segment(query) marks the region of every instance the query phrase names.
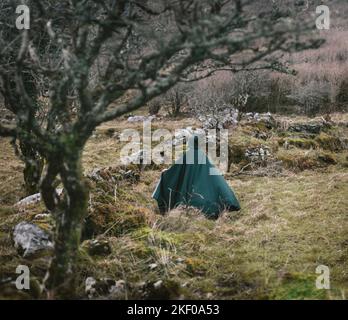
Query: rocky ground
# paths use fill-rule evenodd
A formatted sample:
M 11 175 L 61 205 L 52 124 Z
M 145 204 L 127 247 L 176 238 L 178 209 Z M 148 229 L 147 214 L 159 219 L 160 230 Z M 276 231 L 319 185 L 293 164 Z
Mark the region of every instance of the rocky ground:
M 229 299 L 345 299 L 348 292 L 348 199 L 348 114 L 334 114 L 330 118 L 278 117 L 260 116 L 249 114 L 238 124 L 230 128 L 231 170 L 225 177 L 238 197 L 242 208 L 241 212 L 224 212 L 218 220 L 208 220 L 199 212 L 191 208 L 177 208 L 165 216 L 160 216 L 151 195 L 165 165 L 133 166 L 122 166 L 119 162 L 121 146 L 119 135 L 124 128 L 142 129 L 141 118 L 108 123 L 98 129 L 86 147 L 84 158 L 85 172 L 91 188 L 89 214 L 86 220 L 76 274 L 79 298 L 141 299 L 162 298 Z M 40 283 L 45 273 L 52 250 L 51 233 L 54 226 L 50 213 L 46 211 L 38 196 L 17 203 L 24 197 L 21 172 L 22 164 L 17 160 L 7 139 L 1 139 L 0 172 L 0 297 L 5 298 L 40 298 Z M 153 129 L 164 127 L 170 130 L 181 128 L 200 128 L 198 120 L 187 118 L 174 120 L 163 118 L 153 120 Z M 13 281 L 17 277 L 15 270 L 19 264 L 29 265 L 31 273 L 31 289 L 27 291 L 16 291 Z M 319 290 L 315 288 L 316 267 L 321 264 L 329 267 L 331 274 L 331 290 Z

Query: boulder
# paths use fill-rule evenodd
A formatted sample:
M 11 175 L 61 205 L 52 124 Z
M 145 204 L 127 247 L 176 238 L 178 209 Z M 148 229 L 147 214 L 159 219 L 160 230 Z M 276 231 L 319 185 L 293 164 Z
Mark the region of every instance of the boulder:
M 139 181 L 140 177 L 140 176 L 139 172 L 132 170 L 120 170 L 119 173 L 122 179 L 124 180 Z
M 125 294 L 126 284 L 124 280 L 120 280 L 116 281 L 108 278 L 96 279 L 92 277 L 88 277 L 85 282 L 85 292 L 90 299 L 103 296 L 108 296 L 114 299 L 125 299 Z
M 36 193 L 36 194 L 31 195 L 17 202 L 14 206 L 18 208 L 22 208 L 27 206 L 33 204 L 37 203 L 41 201 L 41 195 L 40 193 Z M 57 189 L 56 191 L 59 196 L 63 193 L 63 189 Z
M 293 132 L 305 133 L 314 134 L 319 134 L 323 129 L 328 128 L 329 125 L 327 123 L 319 122 L 317 123 L 295 123 L 290 125 L 288 129 L 288 131 Z
M 276 121 L 270 112 L 264 113 L 250 112 L 243 115 L 243 118 L 248 122 L 257 123 L 261 122 L 264 123 L 265 127 L 268 129 L 274 128 L 276 125 Z
M 37 203 L 41 201 L 41 195 L 40 193 L 36 193 L 38 194 L 31 195 L 21 200 L 15 204 L 15 207 L 23 207 L 27 206 L 31 204 Z
M 253 132 L 252 131 L 251 135 L 256 138 L 258 139 L 267 140 L 269 137 L 267 133 L 257 130 Z
M 258 147 L 252 148 L 248 148 L 245 152 L 245 157 L 251 162 L 257 162 L 262 161 L 262 162 L 267 160 L 267 159 L 271 154 L 269 147 L 263 145 Z
M 140 178 L 140 173 L 134 170 L 125 170 L 119 167 L 106 167 L 104 168 L 97 168 L 93 169 L 91 173 L 87 174 L 87 177 L 92 180 L 96 182 L 104 181 L 108 182 L 115 183 L 118 181 L 129 180 L 134 182 L 139 180 Z
M 97 292 L 95 287 L 97 282 L 93 277 L 88 277 L 85 281 L 85 292 L 89 298 L 93 298 L 96 294 Z
M 126 282 L 123 280 L 119 280 L 114 282 L 116 283 L 109 288 L 109 292 L 111 296 L 113 299 L 118 298 L 124 299 L 125 295 L 126 286 Z
M 136 122 L 151 121 L 157 118 L 156 117 L 155 115 L 147 116 L 143 116 L 137 115 L 139 116 L 132 116 L 128 117 L 127 121 L 130 122 Z
M 162 280 L 160 279 L 156 281 L 150 281 L 146 283 L 143 287 L 144 288 L 140 288 L 139 292 L 141 295 L 142 299 L 165 299 L 163 300 L 178 299 L 181 295 L 181 291 L 180 284 L 177 282 L 173 280 Z
M 13 237 L 14 245 L 17 250 L 19 254 L 26 258 L 31 257 L 44 252 L 51 251 L 54 247 L 53 243 L 50 239 L 50 235 L 36 225 L 28 222 L 21 222 L 15 226 L 13 233 Z

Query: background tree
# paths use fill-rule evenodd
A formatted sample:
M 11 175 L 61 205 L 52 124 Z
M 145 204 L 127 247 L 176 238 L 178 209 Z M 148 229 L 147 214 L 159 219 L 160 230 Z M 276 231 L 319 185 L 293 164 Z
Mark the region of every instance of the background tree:
M 188 99 L 191 92 L 192 94 L 192 85 L 185 83 L 179 83 L 170 89 L 165 93 L 157 98 L 153 99 L 150 104 L 149 109 L 150 114 L 157 114 L 161 108 L 165 110 L 168 115 L 169 116 L 174 118 L 180 115 L 185 107 L 188 105 Z
M 265 68 L 281 69 L 276 52 L 304 49 L 318 44 L 305 39 L 302 43 L 299 33 L 309 29 L 302 20 L 300 25 L 294 21 L 280 19 L 272 22 L 267 15 L 257 17 L 249 13 L 244 1 L 216 0 L 137 1 L 133 0 L 79 0 L 63 1 L 37 0 L 26 2 L 31 10 L 31 23 L 32 29 L 9 33 L 10 37 L 1 39 L 6 48 L 11 47 L 11 64 L 6 59 L 8 50 L 2 51 L 0 59 L 2 78 L 8 77 L 15 82 L 15 90 L 3 90 L 4 97 L 9 100 L 17 96 L 20 100 L 13 112 L 16 117 L 16 123 L 0 128 L 2 134 L 15 136 L 23 142 L 27 148 L 34 150 L 45 162 L 45 170 L 41 179 L 40 190 L 47 209 L 51 211 L 56 220 L 55 241 L 55 251 L 46 280 L 46 286 L 51 297 L 56 293 L 72 295 L 73 279 L 73 268 L 80 239 L 82 223 L 87 211 L 88 201 L 88 189 L 84 179 L 81 159 L 84 146 L 97 126 L 141 107 L 155 97 L 164 93 L 180 81 L 191 81 L 208 76 L 218 70 L 238 71 Z M 30 94 L 25 77 L 28 69 L 34 78 L 44 79 L 48 86 L 48 102 L 43 120 L 38 117 L 41 107 L 37 100 Z M 45 30 L 52 50 L 45 50 L 48 45 L 37 40 L 43 35 L 34 29 Z M 55 184 L 59 176 L 64 189 L 63 198 L 56 195 Z M 170 25 L 170 32 L 156 26 L 160 25 Z
M 16 7 L 16 1 L 5 0 L 0 3 L 0 19 L 2 26 L 0 30 L 1 63 L 1 81 L 0 92 L 4 98 L 4 107 L 12 113 L 17 114 L 21 103 L 20 98 L 17 92 L 15 78 L 15 70 L 14 66 L 16 62 L 17 53 L 21 42 L 15 40 L 21 35 L 16 28 L 14 22 L 14 14 Z M 39 192 L 39 181 L 42 173 L 44 162 L 42 158 L 35 148 L 26 142 L 26 137 L 21 134 L 15 134 L 13 144 L 17 154 L 23 161 L 25 165 L 23 173 L 26 193 L 29 195 Z M 39 89 L 30 68 L 24 66 L 22 78 L 25 90 L 32 101 L 38 106 L 40 105 L 39 96 L 40 96 Z M 35 32 L 37 32 L 41 35 L 41 31 L 35 28 Z M 35 40 L 44 40 L 40 37 L 36 37 Z M 34 116 L 39 117 L 38 111 Z M 20 122 L 22 120 L 16 119 Z

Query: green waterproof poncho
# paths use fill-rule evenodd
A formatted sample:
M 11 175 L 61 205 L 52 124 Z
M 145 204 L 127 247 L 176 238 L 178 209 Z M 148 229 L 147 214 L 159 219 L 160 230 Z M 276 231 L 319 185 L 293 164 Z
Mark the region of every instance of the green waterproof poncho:
M 231 211 L 240 209 L 240 205 L 233 192 L 225 180 L 222 175 L 212 175 L 211 173 L 217 170 L 209 160 L 205 153 L 198 147 L 198 138 L 194 136 L 194 143 L 189 143 L 189 149 L 167 170 L 162 172 L 160 180 L 152 196 L 158 202 L 159 210 L 163 213 L 180 205 L 188 205 L 201 209 L 208 217 L 217 217 L 221 211 L 226 210 Z

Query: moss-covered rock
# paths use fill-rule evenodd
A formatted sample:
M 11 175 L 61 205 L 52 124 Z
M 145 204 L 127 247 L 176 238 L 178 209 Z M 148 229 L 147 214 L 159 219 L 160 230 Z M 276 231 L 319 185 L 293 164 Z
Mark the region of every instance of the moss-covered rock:
M 294 123 L 289 126 L 288 130 L 292 132 L 301 132 L 314 134 L 318 134 L 323 130 L 328 128 L 329 126 L 330 125 L 320 122 L 316 123 Z
M 283 146 L 287 144 L 287 145 L 297 147 L 303 149 L 313 149 L 318 147 L 318 145 L 315 140 L 306 138 L 294 137 L 290 137 L 292 138 L 282 138 L 278 140 L 279 145 Z
M 343 148 L 343 146 L 340 138 L 332 135 L 326 134 L 328 133 L 321 132 L 315 139 L 319 146 L 325 150 L 333 151 L 333 152 L 342 150 Z
M 92 240 L 87 240 L 82 243 L 82 248 L 86 250 L 89 255 L 94 256 L 105 256 L 110 254 L 111 252 L 111 248 L 108 240 L 104 239 L 94 239 Z
M 329 165 L 337 164 L 338 161 L 336 155 L 332 153 L 327 151 L 315 150 L 306 151 L 299 149 L 293 149 L 287 150 L 281 149 L 277 154 L 277 158 L 282 161 L 283 165 L 287 168 L 295 171 L 300 171 L 313 169 L 325 167 Z
M 145 286 L 145 290 L 143 296 L 143 298 L 148 299 L 160 299 L 167 300 L 178 299 L 180 296 L 181 291 L 180 284 L 173 280 L 168 279 L 164 280 L 159 280 L 152 282 L 147 283 Z
M 149 212 L 147 208 L 139 207 L 124 203 L 116 203 L 113 205 L 100 203 L 94 205 L 89 214 L 85 220 L 83 236 L 85 238 L 89 238 L 101 234 L 114 235 L 116 236 L 128 233 L 138 228 L 145 226 Z
M 277 158 L 282 161 L 283 164 L 285 168 L 290 169 L 297 171 L 301 171 L 309 169 L 313 169 L 319 167 L 319 162 L 315 153 L 313 152 L 300 152 L 300 150 L 292 149 L 294 150 L 280 150 L 277 155 Z
M 95 171 L 91 178 L 91 197 L 88 214 L 85 220 L 83 232 L 83 239 L 88 239 L 101 234 L 114 235 L 116 236 L 127 233 L 135 229 L 143 227 L 146 223 L 147 219 L 150 214 L 150 210 L 147 207 L 140 205 L 139 200 L 143 197 L 135 192 L 129 191 L 135 183 L 139 181 L 139 176 L 130 175 L 123 178 L 117 175 L 121 171 L 114 169 L 102 170 Z

